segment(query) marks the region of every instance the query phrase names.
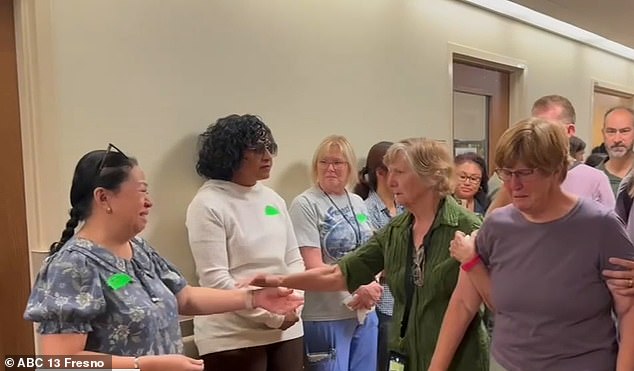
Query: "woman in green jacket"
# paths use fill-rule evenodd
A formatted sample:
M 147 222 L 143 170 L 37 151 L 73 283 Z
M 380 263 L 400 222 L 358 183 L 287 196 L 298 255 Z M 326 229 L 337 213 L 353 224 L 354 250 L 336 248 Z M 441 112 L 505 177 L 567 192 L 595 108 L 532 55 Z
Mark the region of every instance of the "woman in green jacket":
M 346 256 L 335 265 L 311 269 L 305 272 L 284 276 L 260 275 L 250 283 L 262 286 L 281 286 L 316 291 L 348 290 L 355 293 L 352 307 L 371 307 L 377 298 L 359 287 L 372 281 L 379 272 L 384 271 L 395 300 L 392 331 L 389 342 L 390 356 L 390 369 L 399 369 L 396 364 L 403 364 L 406 371 L 426 371 L 434 351 L 444 314 L 457 281 L 460 266 L 449 254 L 449 244 L 457 230 L 469 234 L 480 226 L 480 219 L 474 214 L 464 209 L 452 198 L 453 160 L 445 146 L 438 142 L 426 139 L 407 139 L 393 145 L 386 154 L 384 161 L 389 170 L 388 183 L 398 202 L 408 210 L 394 219 L 363 246 Z M 488 339 L 480 316 L 476 316 L 467 330 L 449 370 L 468 371 L 488 370 Z

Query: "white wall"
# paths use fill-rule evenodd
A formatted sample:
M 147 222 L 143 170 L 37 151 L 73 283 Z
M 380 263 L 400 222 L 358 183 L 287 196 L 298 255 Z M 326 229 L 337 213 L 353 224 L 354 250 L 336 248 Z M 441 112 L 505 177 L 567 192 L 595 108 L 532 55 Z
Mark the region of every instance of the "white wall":
M 579 136 L 587 140 L 590 135 L 591 78 L 630 87 L 634 86 L 634 63 L 452 0 L 244 0 L 222 1 L 196 0 L 20 0 L 17 5 L 18 41 L 21 48 L 20 68 L 31 250 L 41 251 L 58 238 L 67 217 L 69 186 L 75 162 L 87 151 L 105 147 L 109 141 L 138 158 L 149 179 L 155 206 L 145 235 L 163 253 L 181 267 L 188 278 L 196 282 L 184 227 L 184 211 L 200 182 L 194 171 L 196 135 L 215 119 L 233 112 L 259 114 L 272 129 L 281 149 L 269 184 L 289 200 L 309 185 L 308 166 L 315 145 L 327 134 L 338 133 L 348 136 L 361 157 L 373 142 L 419 135 L 451 140 L 451 114 L 449 60 L 450 42 L 526 62 L 523 110 L 527 112 L 532 101 L 543 94 L 558 93 L 569 97 L 577 107 Z M 523 117 L 523 112 L 511 112 L 511 117 Z

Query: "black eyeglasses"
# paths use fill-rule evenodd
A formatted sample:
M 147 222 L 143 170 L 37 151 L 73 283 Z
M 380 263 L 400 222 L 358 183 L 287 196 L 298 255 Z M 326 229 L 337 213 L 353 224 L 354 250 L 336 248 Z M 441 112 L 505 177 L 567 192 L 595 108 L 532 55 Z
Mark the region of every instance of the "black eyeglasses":
M 271 141 L 267 141 L 265 142 L 261 142 L 249 147 L 247 147 L 247 149 L 261 155 L 263 155 L 267 150 L 271 156 L 276 156 L 278 151 L 278 147 L 276 143 Z
M 119 153 L 126 158 L 128 158 L 120 149 L 111 143 L 109 143 L 107 149 L 104 153 L 99 163 L 99 166 L 96 173 L 98 175 L 100 175 L 103 170 L 105 166 L 108 155 L 114 150 Z

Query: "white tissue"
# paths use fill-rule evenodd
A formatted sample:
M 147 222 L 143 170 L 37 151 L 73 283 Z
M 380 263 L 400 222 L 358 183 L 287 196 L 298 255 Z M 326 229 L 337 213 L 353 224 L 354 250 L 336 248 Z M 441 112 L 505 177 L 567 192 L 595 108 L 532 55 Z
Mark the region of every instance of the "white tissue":
M 349 303 L 356 297 L 356 293 L 355 295 L 350 295 L 345 298 L 342 302 L 349 310 L 354 311 L 356 312 L 358 323 L 362 326 L 368 314 L 369 313 L 375 310 L 375 306 L 371 306 L 373 307 L 369 309 L 361 308 L 356 310 L 350 307 Z

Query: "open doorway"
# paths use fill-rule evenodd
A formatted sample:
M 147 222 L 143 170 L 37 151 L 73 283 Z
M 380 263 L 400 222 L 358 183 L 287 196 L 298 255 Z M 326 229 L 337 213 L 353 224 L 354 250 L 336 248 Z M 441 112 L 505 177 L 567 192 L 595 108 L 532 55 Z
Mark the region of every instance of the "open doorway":
M 469 152 L 475 152 L 484 158 L 491 173 L 493 167 L 493 155 L 499 138 L 509 126 L 510 86 L 510 73 L 484 65 L 479 65 L 473 62 L 454 59 L 453 65 L 453 135 L 454 155 Z

